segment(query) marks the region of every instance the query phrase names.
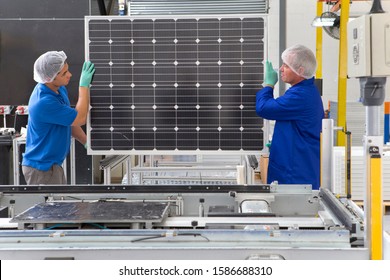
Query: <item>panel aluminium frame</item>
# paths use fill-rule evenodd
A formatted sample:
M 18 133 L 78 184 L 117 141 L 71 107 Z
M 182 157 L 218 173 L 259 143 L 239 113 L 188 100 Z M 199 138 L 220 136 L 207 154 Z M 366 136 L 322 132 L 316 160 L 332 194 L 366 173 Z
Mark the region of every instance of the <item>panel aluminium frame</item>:
M 263 57 L 266 57 L 267 47 L 267 15 L 259 14 L 252 15 L 240 15 L 180 16 L 157 16 L 152 18 L 141 16 L 86 17 L 85 24 L 85 39 L 86 59 L 95 63 L 97 69 L 93 83 L 91 87 L 91 110 L 88 117 L 87 124 L 88 154 L 95 154 L 116 155 L 120 154 L 129 155 L 169 155 L 208 154 L 258 154 L 264 145 L 264 139 L 262 129 L 262 119 L 255 114 L 255 97 L 257 90 L 261 89 L 262 71 L 262 63 Z M 154 37 L 154 30 L 138 30 L 138 32 L 153 32 L 152 36 L 147 44 L 137 46 L 141 52 L 147 52 L 152 48 L 151 52 L 153 56 L 150 64 L 142 68 L 149 73 L 153 80 L 149 82 L 146 89 L 145 85 L 139 84 L 140 88 L 145 87 L 137 93 L 136 98 L 144 98 L 139 104 L 135 104 L 134 101 L 126 102 L 125 99 L 130 100 L 136 97 L 132 93 L 135 87 L 135 82 L 131 82 L 129 78 L 123 76 L 120 79 L 121 73 L 125 74 L 128 70 L 117 70 L 119 75 L 115 77 L 118 87 L 115 88 L 115 84 L 112 79 L 114 69 L 112 60 L 109 57 L 109 64 L 105 60 L 103 67 L 100 61 L 96 59 L 90 49 L 91 42 L 90 33 L 90 25 L 91 21 L 96 23 L 101 20 L 109 24 L 116 21 L 124 22 L 125 21 L 131 22 L 140 20 L 149 23 L 159 19 L 162 23 L 166 23 L 170 21 L 184 20 L 189 19 L 195 22 L 199 20 L 226 19 L 237 19 L 241 20 L 246 19 L 261 19 L 263 26 L 263 33 L 260 39 L 263 50 L 247 50 L 256 53 L 260 56 L 256 62 L 256 76 L 251 86 L 246 95 L 246 103 L 240 105 L 240 96 L 236 97 L 233 90 L 228 93 L 233 100 L 231 104 L 221 102 L 221 94 L 214 95 L 213 91 L 221 92 L 224 86 L 220 81 L 210 92 L 207 96 L 202 96 L 205 100 L 205 104 L 213 103 L 215 109 L 209 105 L 203 106 L 207 113 L 202 121 L 204 126 L 200 128 L 199 121 L 199 102 L 190 98 L 199 98 L 199 96 L 188 96 L 184 98 L 176 94 L 173 96 L 166 93 L 170 90 L 174 91 L 181 87 L 174 83 L 168 85 L 172 88 L 167 87 L 167 82 L 163 68 L 156 67 L 156 62 L 164 65 L 164 57 L 159 62 L 155 56 L 165 54 L 160 54 L 154 51 L 156 41 L 153 39 L 168 41 L 163 36 L 163 32 L 168 32 L 173 30 L 160 30 L 160 37 Z M 143 133 L 141 139 L 134 139 L 136 127 L 134 124 L 134 115 L 138 109 L 146 108 L 150 109 L 149 113 L 138 111 L 137 119 L 142 123 L 147 123 L 146 127 L 139 127 L 137 133 L 148 128 L 148 133 Z M 179 68 L 185 71 L 190 71 L 192 75 L 199 76 L 199 60 L 195 57 L 196 65 Z M 195 143 L 192 149 L 190 145 L 178 145 L 178 135 L 180 131 L 184 136 L 187 128 L 187 138 L 181 141 Z M 229 111 L 237 110 L 233 115 L 226 118 L 228 123 L 225 130 L 223 125 L 219 124 L 211 124 L 208 122 L 219 122 L 230 113 Z M 107 145 L 103 145 L 103 149 L 97 143 L 102 140 L 94 138 L 93 133 L 100 133 L 101 137 L 109 137 L 109 139 L 103 139 L 106 143 L 112 141 Z M 104 129 L 93 127 L 96 115 L 105 124 Z M 241 72 L 237 74 L 242 76 L 243 71 L 251 71 L 245 68 L 251 66 L 246 64 L 239 58 L 235 58 L 240 62 Z M 104 51 L 104 47 L 97 45 L 94 50 L 106 57 L 108 53 Z M 169 98 L 183 98 L 180 105 L 164 100 Z M 125 68 L 124 64 L 131 64 L 130 61 L 120 61 L 121 57 L 116 62 L 120 67 Z M 104 43 L 110 47 L 109 55 L 111 56 L 111 47 L 116 47 L 111 45 L 111 38 L 107 38 Z M 171 45 L 159 46 L 169 54 L 169 48 L 176 45 L 171 43 Z M 181 31 L 185 35 L 187 32 L 186 27 L 192 23 L 183 23 Z M 112 124 L 113 116 L 117 119 L 122 120 L 116 127 Z M 246 150 L 244 145 L 241 144 L 246 141 L 249 143 L 252 141 L 250 149 Z M 240 125 L 234 117 L 237 112 L 241 114 Z M 208 76 L 212 76 L 216 73 L 201 73 L 206 81 Z M 199 86 L 193 83 L 193 88 L 185 88 L 196 92 Z M 206 132 L 201 140 L 199 137 L 199 130 Z M 190 109 L 188 104 L 193 105 L 198 104 L 196 110 Z M 238 87 L 239 90 L 245 89 L 245 85 L 241 82 Z M 231 84 L 227 78 L 229 74 L 228 72 L 225 79 L 227 87 Z M 173 70 L 177 74 L 177 64 L 167 71 Z M 155 94 L 156 88 L 162 90 L 160 96 Z M 207 118 L 207 114 L 218 116 L 213 119 Z M 199 142 L 202 141 L 205 148 L 199 149 Z M 177 115 L 178 107 L 181 109 L 182 117 Z M 110 81 L 104 81 L 104 75 L 109 76 Z M 233 53 L 225 53 L 228 60 L 230 55 L 236 55 Z M 253 95 L 253 104 L 251 99 L 248 99 L 249 93 Z M 98 110 L 104 110 L 102 114 L 95 115 Z M 234 144 L 241 143 L 239 147 L 229 145 L 234 142 Z M 188 129 L 193 129 L 192 136 L 188 134 Z M 223 61 L 218 60 L 216 62 L 220 67 Z M 186 124 L 180 128 L 178 121 Z M 125 32 L 125 27 L 122 26 L 118 28 Z M 122 53 L 118 56 L 126 57 L 127 54 Z M 245 121 L 251 122 L 245 128 Z M 127 68 L 132 71 L 134 64 Z M 138 63 L 142 64 L 142 57 L 140 57 Z M 160 128 L 155 122 L 160 120 Z M 149 96 L 145 96 L 149 92 L 154 92 Z M 216 142 L 216 147 L 209 143 Z M 161 139 L 157 139 L 156 135 L 160 135 Z M 114 105 L 113 97 L 117 98 Z M 156 102 L 156 98 L 159 98 L 160 103 Z M 126 83 L 127 88 L 121 87 Z M 133 47 L 128 50 L 130 54 Z M 132 40 L 127 40 L 129 45 Z M 209 128 L 213 125 L 213 131 Z M 119 144 L 113 145 L 113 141 Z M 194 115 L 196 120 L 191 119 Z M 236 106 L 238 109 L 231 109 Z M 233 131 L 234 126 L 237 132 Z M 150 147 L 146 142 L 151 143 Z M 123 123 L 124 118 L 127 123 Z M 220 144 L 225 142 L 224 146 Z M 135 61 L 132 57 L 130 60 Z M 215 43 L 211 48 L 215 47 Z M 138 141 L 136 145 L 134 141 Z M 235 139 L 229 139 L 231 137 Z

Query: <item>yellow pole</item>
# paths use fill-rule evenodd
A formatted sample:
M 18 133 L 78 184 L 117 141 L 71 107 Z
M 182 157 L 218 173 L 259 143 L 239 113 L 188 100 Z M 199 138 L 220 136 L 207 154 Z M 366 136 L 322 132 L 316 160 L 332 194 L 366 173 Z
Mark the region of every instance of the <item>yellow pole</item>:
M 323 38 L 323 34 L 322 27 L 317 27 L 316 30 L 316 58 L 317 62 L 316 79 L 322 79 L 322 52 Z M 319 17 L 322 15 L 323 11 L 323 3 L 320 1 L 318 1 L 317 4 L 317 16 Z
M 382 186 L 382 161 L 381 156 L 377 154 L 378 155 L 371 155 L 370 160 L 370 177 L 371 209 L 371 246 L 370 250 L 372 260 L 382 260 L 382 239 L 383 235 L 382 220 L 383 215 Z
M 338 101 L 337 124 L 338 127 L 342 127 L 345 132 L 346 128 L 346 102 L 347 80 L 347 25 L 349 17 L 350 0 L 341 0 L 340 28 L 339 54 L 338 85 Z M 338 130 L 337 133 L 337 146 L 345 146 L 345 138 L 342 131 Z
M 323 34 L 322 27 L 317 27 L 316 30 L 316 55 L 317 67 L 315 77 L 317 79 L 321 79 L 322 81 L 322 52 L 323 38 Z M 317 3 L 317 7 L 316 16 L 319 17 L 322 15 L 323 11 L 323 4 L 322 2 L 318 0 Z M 321 148 L 323 144 L 322 133 L 320 135 L 320 146 Z M 322 172 L 320 172 L 320 182 L 322 182 L 322 176 L 323 176 Z M 321 161 L 322 163 L 322 157 L 323 157 L 322 153 L 320 153 Z

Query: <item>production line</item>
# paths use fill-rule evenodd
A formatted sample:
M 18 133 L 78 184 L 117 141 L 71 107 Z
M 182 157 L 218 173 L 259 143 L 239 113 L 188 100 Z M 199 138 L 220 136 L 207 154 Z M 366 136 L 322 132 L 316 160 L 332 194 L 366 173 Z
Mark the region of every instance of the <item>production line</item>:
M 4 218 L 0 238 L 0 256 L 15 259 L 177 259 L 359 259 L 368 259 L 368 249 L 364 247 L 363 211 L 350 200 L 343 198 L 336 198 L 329 190 L 312 191 L 310 185 L 204 186 L 134 186 L 112 185 L 110 186 L 2 186 L 1 205 L 9 204 L 12 199 L 17 215 L 9 221 Z
M 81 38 L 80 43 L 63 50 L 45 52 L 35 61 L 43 64 L 56 58 L 61 66 L 49 75 L 34 67 L 34 79 L 37 83 L 32 95 L 37 101 L 40 94 L 54 94 L 61 104 L 47 119 L 58 120 L 60 109 L 67 108 L 66 133 L 53 135 L 40 142 L 16 134 L 5 121 L 15 114 L 29 120 L 29 134 L 39 138 L 44 134 L 33 125 L 42 124 L 36 116 L 43 111 L 38 107 L 4 105 L 0 107 L 5 122 L 0 141 L 3 177 L 0 183 L 0 259 L 177 260 L 234 260 L 342 260 L 390 258 L 388 234 L 383 230 L 383 205 L 382 162 L 384 147 L 380 124 L 381 107 L 385 99 L 386 77 L 390 75 L 389 50 L 389 16 L 382 10 L 380 1 L 374 1 L 371 12 L 349 21 L 347 1 L 336 1 L 317 1 L 317 16 L 312 24 L 319 30 L 323 30 L 346 45 L 347 28 L 349 45 L 340 49 L 340 61 L 348 58 L 348 76 L 345 68 L 339 73 L 339 79 L 359 79 L 360 87 L 359 110 L 365 110 L 366 117 L 361 158 L 364 162 L 362 186 L 364 212 L 352 199 L 351 172 L 351 134 L 341 113 L 336 120 L 324 115 L 322 100 L 330 90 L 322 86 L 322 39 L 317 39 L 315 52 L 299 43 L 288 48 L 281 38 L 287 33 L 284 1 L 254 1 L 256 10 L 244 5 L 240 11 L 220 13 L 221 1 L 215 1 L 206 13 L 198 5 L 195 12 L 183 13 L 187 3 L 181 3 L 176 13 L 161 12 L 148 1 L 128 1 L 129 14 L 96 16 L 83 11 L 77 20 L 65 20 L 74 37 Z M 345 147 L 345 180 L 336 191 L 334 157 L 336 144 Z M 36 31 L 50 26 L 37 19 L 19 20 L 4 19 L 5 27 L 18 34 L 13 28 L 27 29 L 23 24 L 36 24 Z M 53 179 L 62 183 L 35 183 L 33 174 L 47 173 L 46 167 L 60 171 Z M 121 184 L 112 182 L 115 168 L 122 169 Z M 308 94 L 295 103 L 286 103 L 286 99 L 294 95 Z M 77 103 L 68 99 L 66 88 L 76 96 L 79 88 Z M 73 71 L 83 62 L 79 83 Z M 62 31 L 61 21 L 53 17 L 53 26 Z M 339 17 L 334 10 L 342 2 L 344 6 Z M 81 173 L 90 180 L 80 184 Z M 328 5 L 332 5 L 332 12 L 321 12 Z M 72 135 L 75 126 L 83 136 Z M 278 184 L 279 178 L 293 183 Z M 12 149 L 13 165 L 8 164 Z M 269 7 L 281 9 L 278 15 Z M 295 53 L 306 54 L 297 60 Z M 283 20 L 276 24 L 275 14 Z M 295 112 L 286 110 L 299 105 Z M 28 54 L 36 60 L 38 53 Z M 181 156 L 187 161 L 174 161 Z M 305 111 L 307 101 L 311 112 Z M 285 92 L 285 83 L 291 87 Z M 60 77 L 61 83 L 52 82 Z

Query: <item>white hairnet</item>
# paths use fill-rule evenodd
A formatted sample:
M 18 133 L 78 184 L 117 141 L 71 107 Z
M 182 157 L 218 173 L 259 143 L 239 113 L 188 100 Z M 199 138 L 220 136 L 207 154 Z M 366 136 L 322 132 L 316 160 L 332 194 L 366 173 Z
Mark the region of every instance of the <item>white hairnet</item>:
M 34 80 L 39 83 L 47 83 L 52 82 L 58 73 L 60 72 L 64 65 L 67 57 L 63 51 L 50 51 L 43 54 L 35 61 L 34 66 Z
M 305 79 L 309 79 L 313 77 L 315 73 L 317 65 L 316 59 L 312 51 L 306 47 L 298 44 L 286 49 L 282 54 L 282 58 L 283 62 L 287 65 L 297 74 Z

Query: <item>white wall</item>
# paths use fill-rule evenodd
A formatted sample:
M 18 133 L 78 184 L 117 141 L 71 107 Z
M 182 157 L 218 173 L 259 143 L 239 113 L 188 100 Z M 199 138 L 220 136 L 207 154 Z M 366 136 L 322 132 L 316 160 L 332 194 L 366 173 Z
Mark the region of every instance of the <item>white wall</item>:
M 287 6 L 287 18 L 286 43 L 287 47 L 297 43 L 305 45 L 315 52 L 316 40 L 316 28 L 312 27 L 310 22 L 316 17 L 317 0 L 286 0 Z M 338 69 L 339 41 L 332 38 L 323 31 L 323 98 L 324 106 L 327 107 L 328 101 L 337 101 L 338 91 Z M 269 22 L 268 30 L 269 36 L 268 40 L 269 46 L 269 59 L 273 61 L 274 67 L 278 67 L 279 55 L 283 50 L 278 51 L 279 25 L 279 0 L 270 0 L 270 10 L 268 22 Z M 372 5 L 372 1 L 354 1 L 350 6 L 350 17 L 355 17 L 360 15 L 369 13 Z M 347 102 L 358 100 L 360 95 L 359 83 L 357 79 L 348 79 L 347 88 Z M 382 0 L 382 6 L 384 10 L 390 14 L 390 0 Z M 386 101 L 390 101 L 390 76 L 387 80 L 386 93 Z M 324 4 L 323 9 L 326 12 L 331 6 Z

